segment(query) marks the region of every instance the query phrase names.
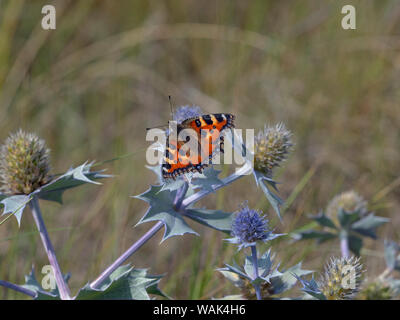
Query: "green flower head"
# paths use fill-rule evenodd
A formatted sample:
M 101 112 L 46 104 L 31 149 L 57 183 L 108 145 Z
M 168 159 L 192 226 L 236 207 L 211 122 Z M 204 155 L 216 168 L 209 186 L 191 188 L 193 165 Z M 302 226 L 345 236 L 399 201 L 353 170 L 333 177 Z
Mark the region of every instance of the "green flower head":
M 359 194 L 352 190 L 350 190 L 335 196 L 329 203 L 326 209 L 326 215 L 332 219 L 336 223 L 338 223 L 338 215 L 341 209 L 347 213 L 352 213 L 357 212 L 360 218 L 364 217 L 368 212 L 367 203 Z
M 358 297 L 362 300 L 388 300 L 392 299 L 395 295 L 392 289 L 389 284 L 382 281 L 376 280 L 376 281 L 369 283 L 360 293 L 360 297 Z
M 260 131 L 255 138 L 254 151 L 254 170 L 265 173 L 268 176 L 272 176 L 272 172 L 274 168 L 279 166 L 287 157 L 293 145 L 291 139 L 292 133 L 288 130 L 287 130 L 283 123 L 280 123 L 275 126 L 265 126 L 263 131 Z
M 359 263 L 360 259 L 354 257 L 347 258 L 331 258 L 330 262 L 326 265 L 324 274 L 321 281 L 319 283 L 319 288 L 324 295 L 329 300 L 344 300 L 353 298 L 359 290 L 361 282 L 363 270 L 363 266 Z
M 35 134 L 29 133 L 20 130 L 15 133 L 10 135 L 5 142 L 0 148 L 0 178 L 1 184 L 0 191 L 7 195 L 20 194 L 29 194 L 39 188 L 50 180 L 49 173 L 50 169 L 49 156 L 50 151 L 46 147 L 44 140 L 38 138 Z
M 255 300 L 257 299 L 256 294 L 254 287 L 249 280 L 246 279 L 241 281 L 239 286 L 241 290 L 242 296 L 247 300 Z M 274 295 L 274 290 L 273 286 L 270 282 L 264 281 L 260 286 L 260 291 L 262 299 L 263 300 L 273 299 L 272 298 L 273 293 Z

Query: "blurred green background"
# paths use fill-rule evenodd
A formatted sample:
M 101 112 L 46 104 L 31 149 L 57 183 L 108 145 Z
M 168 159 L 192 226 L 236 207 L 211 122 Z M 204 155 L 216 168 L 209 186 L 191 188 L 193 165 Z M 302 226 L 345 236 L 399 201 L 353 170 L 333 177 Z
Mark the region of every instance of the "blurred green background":
M 250 206 L 267 212 L 277 232 L 289 232 L 309 222 L 306 215 L 319 212 L 336 193 L 354 189 L 370 201 L 370 208 L 379 215 L 392 218 L 392 223 L 380 228 L 380 241 L 367 241 L 363 256 L 370 277 L 384 270 L 383 238 L 399 239 L 400 178 L 399 174 L 400 152 L 400 50 L 400 4 L 399 0 L 327 1 L 314 0 L 268 1 L 264 0 L 244 1 L 219 0 L 215 1 L 78 1 L 0 0 L 0 141 L 19 128 L 35 132 L 46 140 L 51 149 L 53 173 L 59 173 L 88 160 L 101 161 L 129 153 L 133 155 L 103 166 L 117 176 L 100 186 L 88 185 L 66 192 L 63 206 L 43 201 L 42 208 L 63 271 L 73 273 L 70 283 L 73 294 L 88 281 L 93 279 L 152 225 L 146 224 L 133 228 L 145 211 L 146 203 L 129 197 L 144 192 L 155 180 L 155 175 L 145 168 L 146 128 L 166 123 L 170 118 L 168 95 L 172 95 L 175 105 L 198 104 L 206 112 L 231 112 L 237 116 L 237 127 L 261 129 L 264 125 L 283 121 L 294 134 L 295 149 L 283 169 L 277 172 L 281 196 L 289 201 L 285 208 L 283 223 L 279 223 L 260 190 L 256 190 L 252 177 L 246 177 L 209 197 L 201 204 L 234 212 L 242 201 L 248 200 Z M 214 270 L 233 259 L 235 248 L 222 242 L 226 235 L 194 225 L 201 237 L 189 235 L 168 240 L 160 245 L 161 232 L 129 260 L 136 267 L 149 267 L 152 274 L 167 273 L 160 286 L 173 298 L 204 299 L 238 292 Z M 22 284 L 33 263 L 39 280 L 41 267 L 48 263 L 28 209 L 19 230 L 15 218 L 0 226 L 0 279 Z M 305 268 L 320 270 L 328 256 L 340 254 L 337 242 L 318 246 L 311 242 L 290 243 L 279 239 L 272 246 L 284 268 L 304 259 Z M 49 3 L 55 5 L 57 12 L 57 29 L 48 31 L 41 29 L 41 7 Z M 357 30 L 341 29 L 341 7 L 352 3 L 357 9 Z M 2 299 L 26 298 L 10 290 L 0 289 Z

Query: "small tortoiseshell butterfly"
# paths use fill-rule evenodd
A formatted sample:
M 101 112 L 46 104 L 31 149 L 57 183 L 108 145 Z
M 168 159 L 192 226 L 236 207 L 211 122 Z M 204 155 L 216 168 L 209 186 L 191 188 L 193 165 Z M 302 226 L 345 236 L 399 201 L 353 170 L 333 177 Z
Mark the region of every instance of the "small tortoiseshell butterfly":
M 225 129 L 230 128 L 234 128 L 234 123 L 235 115 L 224 113 L 209 114 L 187 119 L 177 125 L 177 133 L 173 139 L 170 134 L 167 136 L 165 154 L 161 168 L 163 179 L 171 178 L 175 180 L 177 176 L 189 172 L 198 172 L 202 173 L 203 169 L 208 166 L 204 154 L 208 155 L 209 160 L 214 157 L 219 141 L 219 150 L 223 152 L 224 141 L 221 132 Z M 186 151 L 181 147 L 190 141 L 190 137 L 186 136 L 186 141 L 182 141 L 178 140 L 179 133 L 185 129 L 193 129 L 195 134 L 194 138 L 198 147 L 198 154 L 193 156 Z M 202 146 L 208 148 L 208 150 L 202 150 Z

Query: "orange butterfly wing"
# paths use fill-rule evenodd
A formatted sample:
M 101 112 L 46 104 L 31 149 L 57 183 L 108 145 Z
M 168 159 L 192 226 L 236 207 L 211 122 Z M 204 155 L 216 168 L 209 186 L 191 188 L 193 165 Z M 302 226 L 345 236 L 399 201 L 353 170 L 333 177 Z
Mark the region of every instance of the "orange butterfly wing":
M 162 166 L 162 174 L 164 178 L 175 178 L 184 173 L 197 171 L 201 173 L 204 167 L 208 166 L 207 160 L 213 157 L 218 145 L 223 153 L 223 137 L 219 138 L 222 130 L 234 127 L 234 115 L 230 114 L 211 114 L 185 120 L 178 127 L 178 131 L 185 129 L 193 129 L 196 134 L 189 137 L 196 139 L 198 146 L 198 153 L 192 155 L 183 147 L 187 141 L 178 141 L 167 138 L 167 142 L 166 153 L 164 159 L 164 163 Z

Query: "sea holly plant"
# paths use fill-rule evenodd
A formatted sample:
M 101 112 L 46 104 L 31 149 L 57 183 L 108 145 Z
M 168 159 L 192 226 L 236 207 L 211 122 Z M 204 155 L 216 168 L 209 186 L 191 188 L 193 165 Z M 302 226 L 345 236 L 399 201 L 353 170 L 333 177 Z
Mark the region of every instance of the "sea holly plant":
M 101 274 L 90 284 L 92 288 L 98 288 L 105 279 L 138 250 L 159 231 L 164 227 L 163 241 L 171 237 L 189 233 L 198 234 L 187 224 L 186 220 L 190 219 L 211 228 L 230 233 L 232 222 L 232 214 L 218 210 L 193 207 L 197 202 L 220 189 L 249 174 L 253 169 L 252 165 L 247 161 L 231 175 L 224 178 L 219 177 L 220 171 L 211 166 L 200 173 L 186 173 L 179 176 L 175 180 L 163 178 L 161 174 L 161 166 L 146 166 L 157 175 L 158 184 L 150 187 L 146 192 L 134 197 L 148 203 L 149 207 L 144 215 L 140 220 L 139 224 L 147 222 L 157 222 L 148 231 L 119 257 Z M 256 178 L 257 182 L 269 179 L 270 185 L 276 189 L 276 184 L 272 179 L 272 169 L 278 166 L 281 161 L 285 160 L 292 145 L 290 139 L 291 133 L 285 129 L 283 125 L 279 125 L 272 129 L 265 130 L 263 135 L 259 136 L 259 142 L 265 146 L 256 149 L 256 154 L 265 166 L 262 180 Z M 185 106 L 177 109 L 173 119 L 179 123 L 186 119 L 201 116 L 201 108 L 194 106 Z M 263 189 L 272 206 L 279 215 L 279 207 L 282 201 L 268 189 L 268 193 Z M 237 144 L 232 143 L 236 152 L 238 152 Z M 156 147 L 163 151 L 165 146 Z M 239 147 L 244 147 L 242 142 Z M 263 153 L 267 156 L 262 157 Z
M 268 221 L 262 212 L 250 209 L 245 203 L 240 209 L 236 215 L 232 225 L 232 234 L 233 238 L 226 239 L 229 243 L 236 244 L 239 250 L 250 248 L 251 252 L 251 256 L 246 256 L 243 268 L 234 262 L 233 266 L 226 264 L 224 268 L 218 270 L 231 281 L 232 279 L 236 286 L 245 286 L 250 284 L 254 289 L 257 300 L 263 299 L 262 289 L 267 292 L 273 278 L 279 278 L 283 279 L 283 274 L 278 269 L 279 265 L 275 266 L 270 250 L 259 256 L 257 252 L 257 243 L 270 241 L 282 235 L 283 234 L 274 234 L 269 227 Z M 286 285 L 282 282 L 281 287 Z
M 346 300 L 355 298 L 360 289 L 363 278 L 363 274 L 365 271 L 363 266 L 360 262 L 360 258 L 356 258 L 355 256 L 343 257 L 340 258 L 332 257 L 325 267 L 325 271 L 321 276 L 319 281 L 315 281 L 314 276 L 309 280 L 302 279 L 300 275 L 294 272 L 293 275 L 297 277 L 303 287 L 301 290 L 313 299 L 322 300 Z
M 129 265 L 125 265 L 120 267 L 111 274 L 109 278 L 105 280 L 99 289 L 94 289 L 88 284 L 81 288 L 73 300 L 102 300 L 121 299 L 150 300 L 149 294 L 156 295 L 168 298 L 158 287 L 158 283 L 162 277 L 158 276 L 148 275 L 147 270 L 134 268 Z M 25 275 L 25 285 L 17 286 L 17 290 L 28 295 L 37 300 L 59 300 L 60 296 L 58 288 L 51 291 L 44 290 L 37 280 L 34 273 L 34 268 L 29 275 Z M 65 275 L 64 278 L 66 282 L 69 280 L 69 275 Z
M 318 229 L 307 229 L 291 234 L 295 240 L 317 239 L 318 244 L 333 239 L 339 239 L 341 252 L 343 257 L 350 257 L 350 251 L 359 257 L 363 242 L 362 237 L 368 237 L 373 239 L 377 239 L 376 229 L 390 220 L 386 218 L 377 216 L 373 212 L 369 212 L 366 201 L 354 191 L 348 191 L 334 197 L 330 202 L 325 210 L 314 216 L 309 217 L 315 221 L 320 228 Z
M 67 282 L 70 276 L 62 274 L 57 258 L 44 222 L 38 200 L 47 200 L 62 203 L 62 195 L 64 191 L 87 183 L 99 184 L 98 179 L 112 177 L 105 174 L 103 170 L 99 171 L 90 171 L 94 163 L 85 163 L 75 168 L 70 168 L 66 173 L 59 175 L 50 175 L 49 151 L 46 147 L 44 142 L 35 135 L 26 133 L 20 130 L 8 138 L 0 151 L 0 174 L 2 185 L 1 203 L 4 207 L 3 215 L 9 214 L 3 221 L 14 215 L 19 225 L 26 206 L 30 208 L 51 266 L 56 284 L 56 288 L 51 291 L 45 291 L 35 278 L 34 269 L 25 278 L 26 282 L 22 285 L 13 284 L 6 281 L 0 280 L 0 285 L 20 292 L 37 299 L 149 299 L 149 293 L 166 297 L 158 288 L 157 285 L 161 277 L 148 275 L 146 269 L 135 269 L 128 265 L 120 266 L 114 270 L 96 287 L 92 287 L 89 283 L 81 289 L 75 297 L 71 296 Z
M 75 299 L 80 300 L 105 300 L 118 299 L 133 300 L 150 300 L 149 294 L 157 295 L 168 298 L 158 287 L 158 284 L 162 277 L 150 275 L 147 274 L 147 269 L 140 269 L 134 268 L 129 265 L 125 265 L 116 269 L 101 285 L 98 289 L 92 288 L 89 283 L 79 291 Z
M 62 193 L 66 190 L 87 183 L 99 183 L 92 180 L 109 177 L 101 171 L 91 171 L 91 163 L 86 163 L 72 170 L 72 168 L 65 173 L 57 177 L 50 174 L 50 151 L 46 146 L 44 141 L 31 133 L 26 133 L 21 130 L 10 135 L 0 149 L 0 154 L 1 204 L 4 206 L 3 215 L 9 215 L 3 222 L 12 216 L 15 216 L 19 225 L 21 223 L 22 215 L 26 207 L 29 206 L 40 235 L 45 250 L 53 270 L 59 293 L 61 299 L 71 299 L 69 288 L 59 266 L 53 246 L 51 242 L 44 222 L 39 204 L 39 199 L 62 202 Z
M 75 296 L 71 295 L 67 282 L 69 276 L 62 273 L 44 222 L 39 204 L 40 199 L 62 203 L 62 195 L 64 191 L 86 183 L 98 184 L 97 179 L 111 177 L 102 171 L 92 171 L 93 163 L 85 163 L 60 175 L 50 175 L 49 151 L 44 142 L 35 135 L 19 131 L 8 138 L 0 152 L 0 177 L 2 184 L 0 198 L 0 203 L 4 206 L 3 215 L 7 215 L 0 225 L 14 215 L 20 225 L 23 213 L 28 205 L 32 213 L 54 274 L 57 288 L 49 292 L 43 289 L 35 279 L 33 270 L 26 278 L 26 283 L 22 285 L 11 284 L 6 281 L 0 281 L 0 285 L 22 292 L 36 299 L 147 299 L 149 294 L 156 294 L 166 297 L 157 287 L 160 276 L 150 276 L 145 269 L 137 269 L 122 264 L 160 230 L 164 227 L 163 241 L 171 237 L 188 233 L 197 234 L 188 224 L 186 220 L 193 220 L 205 226 L 227 233 L 231 232 L 232 213 L 195 206 L 198 201 L 248 174 L 253 170 L 257 184 L 261 186 L 267 198 L 280 217 L 279 207 L 282 202 L 277 195 L 276 183 L 272 179 L 272 169 L 285 159 L 291 146 L 290 134 L 281 124 L 273 128 L 266 129 L 258 137 L 255 154 L 259 165 L 255 171 L 248 161 L 229 176 L 221 178 L 220 171 L 211 166 L 202 172 L 191 174 L 182 174 L 173 182 L 164 180 L 161 175 L 161 168 L 150 168 L 158 174 L 159 184 L 150 186 L 148 190 L 134 198 L 148 202 L 149 208 L 138 223 L 157 222 L 148 231 L 119 257 L 93 281 L 86 284 Z M 276 292 L 292 285 L 294 279 L 287 281 L 287 274 L 281 273 L 272 264 L 273 257 L 269 251 L 258 257 L 255 244 L 248 239 L 246 243 L 239 243 L 242 248 L 251 247 L 252 255 L 246 259 L 244 271 L 249 276 L 252 269 L 251 281 L 257 290 L 257 297 L 260 297 L 260 283 L 275 281 Z M 178 122 L 200 115 L 200 108 L 187 106 L 178 109 L 174 120 Z M 269 241 L 278 236 L 266 230 L 255 237 L 255 241 Z M 242 152 L 243 143 L 234 145 L 232 140 L 235 152 Z M 271 191 L 270 186 L 276 191 Z
M 278 191 L 277 184 L 273 179 L 273 172 L 275 168 L 280 166 L 282 162 L 286 160 L 293 146 L 291 138 L 292 134 L 285 126 L 282 122 L 274 126 L 269 126 L 265 125 L 264 130 L 259 131 L 254 142 L 254 165 L 253 174 L 255 178 L 257 186 L 260 186 L 276 213 L 281 219 L 280 208 L 284 201 L 275 193 Z
M 275 272 L 271 274 L 268 281 L 264 281 L 260 286 L 261 300 L 282 299 L 284 294 L 286 294 L 289 290 L 293 289 L 298 281 L 296 276 L 308 275 L 314 271 L 302 269 L 302 262 L 286 269 L 282 269 L 278 272 Z M 240 290 L 240 294 L 236 295 L 230 295 L 223 298 L 224 299 L 239 299 L 252 300 L 256 299 L 256 292 L 251 280 L 237 272 L 241 268 L 234 263 L 235 270 L 231 270 L 231 266 L 229 267 L 218 269 L 219 272 L 236 287 Z M 268 251 L 266 253 L 271 261 L 271 265 L 274 265 L 275 256 Z
M 54 201 L 62 204 L 62 195 L 64 191 L 87 183 L 98 184 L 100 183 L 93 180 L 110 177 L 101 171 L 91 171 L 92 163 L 85 163 L 75 168 L 71 168 L 65 173 L 57 176 L 50 174 L 50 150 L 45 146 L 45 142 L 32 133 L 26 133 L 20 130 L 10 135 L 0 149 L 0 179 L 1 183 L 0 192 L 0 202 L 4 207 L 3 216 L 11 213 L 16 217 L 19 226 L 25 207 L 35 199 L 40 199 Z
M 249 146 L 245 145 L 241 137 L 234 130 L 231 138 L 234 149 L 238 154 L 246 154 L 245 163 L 242 168 L 247 168 L 254 177 L 257 187 L 260 187 L 280 220 L 281 216 L 280 208 L 284 201 L 278 195 L 277 183 L 273 178 L 274 170 L 282 164 L 287 158 L 293 147 L 292 137 L 292 133 L 287 129 L 283 123 L 279 123 L 274 126 L 265 125 L 263 130 L 260 130 L 254 138 L 254 143 Z
M 389 240 L 384 240 L 384 254 L 386 265 L 386 267 L 382 273 L 366 283 L 360 292 L 360 298 L 364 300 L 388 300 L 396 298 L 400 295 L 400 279 L 395 277 L 400 271 L 400 246 L 396 242 Z
M 191 219 L 197 222 L 220 231 L 230 232 L 231 222 L 231 213 L 223 212 L 219 210 L 212 210 L 193 208 L 190 207 L 182 208 L 182 204 L 176 203 L 175 200 L 179 191 L 183 193 L 188 187 L 188 183 L 185 183 L 182 188 L 174 191 L 165 190 L 161 191 L 162 186 L 151 186 L 149 190 L 135 197 L 149 203 L 149 207 L 146 213 L 141 219 L 138 224 L 153 221 L 163 221 L 165 229 L 165 232 L 162 241 L 163 241 L 170 237 L 180 235 L 187 233 L 198 234 L 192 230 L 186 222 L 185 218 Z
M 30 199 L 39 199 L 58 202 L 58 203 L 62 204 L 62 196 L 65 190 L 73 188 L 87 183 L 100 184 L 93 180 L 110 177 L 110 175 L 103 174 L 103 171 L 91 171 L 92 163 L 85 163 L 77 167 L 69 169 L 67 172 L 57 177 L 35 190 L 28 194 L 1 194 L 0 196 L 2 199 L 0 203 L 4 205 L 3 215 L 12 213 L 20 226 L 22 215 L 27 204 L 31 203 Z

